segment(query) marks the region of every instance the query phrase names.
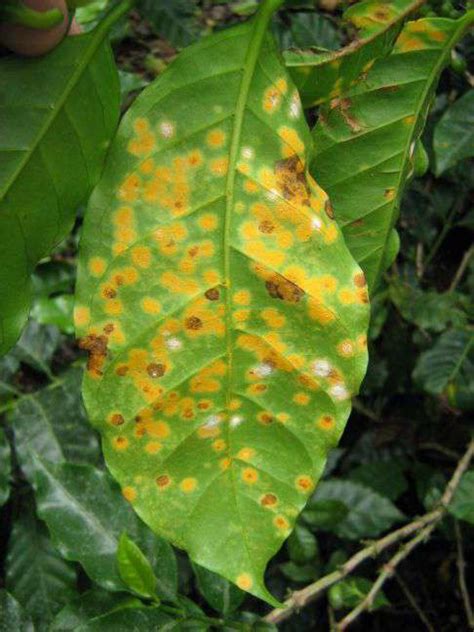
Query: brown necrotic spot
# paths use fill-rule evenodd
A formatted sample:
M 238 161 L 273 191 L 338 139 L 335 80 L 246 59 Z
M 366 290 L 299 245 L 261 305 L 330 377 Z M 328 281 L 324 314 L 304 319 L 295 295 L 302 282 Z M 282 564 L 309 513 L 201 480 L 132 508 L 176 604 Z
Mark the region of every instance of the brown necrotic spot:
M 170 477 L 167 475 L 160 475 L 160 476 L 156 478 L 156 483 L 159 488 L 163 488 L 167 487 L 170 483 Z
M 291 303 L 295 303 L 299 302 L 305 293 L 303 289 L 291 281 L 276 273 L 266 281 L 265 285 L 268 292 L 271 297 Z
M 268 493 L 263 496 L 262 496 L 260 500 L 260 504 L 264 507 L 272 507 L 276 505 L 278 501 L 277 496 L 272 493 Z
M 198 330 L 202 328 L 203 324 L 201 320 L 201 319 L 196 316 L 191 316 L 185 319 L 185 327 L 190 330 Z
M 114 325 L 111 323 L 109 323 L 104 326 L 103 331 L 106 334 L 111 334 L 114 330 Z
M 219 300 L 220 296 L 220 291 L 216 288 L 211 288 L 205 292 L 205 296 L 208 300 L 213 301 Z
M 103 294 L 105 298 L 110 299 L 116 298 L 117 294 L 116 290 L 112 287 L 110 286 L 106 286 L 103 291 Z
M 330 219 L 334 219 L 334 213 L 332 205 L 329 199 L 325 200 L 324 209 L 327 215 Z
M 88 371 L 98 376 L 102 376 L 102 368 L 107 356 L 108 337 L 105 335 L 90 334 L 80 339 L 78 343 L 80 348 L 86 350 L 89 354 L 87 365 Z
M 129 368 L 127 365 L 121 365 L 117 367 L 115 371 L 116 375 L 123 377 L 127 375 Z
M 157 378 L 161 377 L 165 374 L 166 370 L 166 366 L 164 364 L 158 363 L 151 363 L 147 366 L 146 370 L 148 374 L 151 378 Z
M 358 287 L 363 287 L 366 285 L 366 281 L 365 276 L 362 272 L 355 275 L 354 276 L 354 284 Z
M 124 417 L 121 414 L 117 413 L 115 414 L 113 414 L 110 419 L 111 424 L 115 426 L 119 426 L 125 423 Z
M 258 229 L 259 231 L 266 234 L 269 234 L 273 232 L 275 227 L 274 226 L 272 222 L 268 220 L 264 220 L 259 224 Z

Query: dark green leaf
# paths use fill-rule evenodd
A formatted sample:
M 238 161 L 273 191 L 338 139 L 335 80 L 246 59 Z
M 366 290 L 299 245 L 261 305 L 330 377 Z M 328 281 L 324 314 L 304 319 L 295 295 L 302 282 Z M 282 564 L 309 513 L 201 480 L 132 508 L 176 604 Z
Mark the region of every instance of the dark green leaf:
M 434 346 L 420 355 L 413 373 L 413 378 L 425 391 L 434 395 L 442 393 L 449 385 L 457 380 L 464 381 L 473 380 L 474 362 L 474 333 L 461 330 L 452 330 L 444 333 L 436 340 Z
M 306 48 L 314 46 L 325 49 L 332 50 L 337 49 L 341 43 L 341 36 L 331 21 L 319 14 L 314 12 L 298 12 L 289 14 L 288 18 L 283 22 L 277 21 L 274 25 L 274 31 L 281 48 Z
M 462 478 L 451 503 L 448 507 L 448 511 L 457 518 L 468 522 L 474 525 L 474 470 L 470 470 L 464 474 Z
M 282 574 L 288 579 L 294 582 L 301 583 L 308 583 L 313 581 L 318 577 L 320 570 L 319 564 L 316 560 L 311 563 L 299 564 L 292 561 L 288 561 L 279 565 L 279 568 Z
M 76 573 L 74 567 L 61 558 L 51 543 L 44 525 L 35 518 L 32 500 L 28 498 L 30 505 L 24 503 L 21 508 L 21 512 L 14 522 L 9 541 L 5 565 L 6 571 L 6 587 L 33 619 L 39 630 L 45 630 L 47 625 L 63 605 L 76 595 Z
M 328 594 L 329 600 L 333 608 L 337 610 L 343 608 L 351 609 L 356 607 L 365 597 L 372 586 L 372 582 L 365 578 L 359 577 L 350 577 L 339 582 L 330 587 Z M 383 591 L 379 591 L 376 596 L 369 610 L 372 611 L 389 604 L 389 603 Z
M 367 291 L 362 274 L 349 254 L 331 213 L 328 200 L 306 172 L 311 150 L 309 130 L 272 38 L 266 32 L 267 19 L 278 1 L 264 1 L 256 18 L 218 33 L 186 49 L 153 84 L 145 89 L 126 113 L 86 213 L 77 286 L 76 322 L 81 347 L 90 352 L 83 394 L 92 423 L 102 432 L 105 458 L 114 476 L 127 488 L 137 513 L 159 534 L 190 553 L 192 560 L 275 604 L 263 583 L 264 568 L 270 557 L 280 548 L 324 469 L 327 453 L 339 437 L 350 410 L 350 395 L 357 390 L 366 367 Z
M 245 597 L 245 593 L 233 584 L 224 578 L 196 564 L 192 564 L 196 577 L 199 591 L 210 606 L 215 610 L 225 616 L 229 615 L 237 609 L 243 601 Z
M 302 515 L 305 522 L 313 527 L 324 530 L 333 530 L 340 522 L 344 520 L 348 513 L 348 508 L 344 502 L 334 499 L 322 499 L 312 498 L 308 504 Z
M 110 21 L 105 21 L 91 33 L 66 38 L 48 55 L 34 59 L 7 56 L 0 59 L 0 97 L 3 126 L 0 150 L 0 355 L 9 349 L 17 339 L 26 321 L 31 299 L 30 276 L 36 264 L 70 231 L 78 205 L 85 200 L 100 174 L 108 143 L 117 123 L 119 111 L 119 88 L 117 74 L 109 46 L 104 42 Z
M 82 369 L 75 368 L 70 370 L 50 386 L 20 398 L 9 417 L 10 422 L 14 430 L 16 451 L 23 471 L 30 482 L 34 481 L 34 465 L 32 459 L 32 451 L 53 463 L 72 462 L 97 464 L 100 453 L 96 434 L 88 423 L 82 403 L 80 388 Z
M 196 0 L 174 0 L 171 2 L 168 0 L 138 0 L 138 6 L 139 10 L 144 17 L 151 22 L 157 32 L 172 44 L 177 47 L 184 47 L 197 39 L 200 31 L 199 24 L 195 15 L 197 11 L 197 4 Z
M 474 12 L 468 12 L 461 20 L 426 19 L 408 23 L 402 31 L 390 56 L 376 62 L 366 78 L 358 82 L 345 98 L 336 98 L 321 107 L 319 119 L 314 131 L 315 157 L 311 170 L 318 182 L 327 192 L 333 205 L 336 218 L 343 231 L 348 247 L 365 272 L 370 289 L 376 286 L 381 275 L 393 260 L 398 250 L 398 237 L 393 229 L 397 218 L 401 195 L 406 182 L 414 168 L 413 159 L 416 142 L 422 132 L 434 90 L 441 71 L 449 60 L 451 50 L 474 20 Z
M 3 632 L 34 632 L 34 627 L 30 619 L 16 599 L 5 590 L 1 588 L 0 593 L 0 629 Z
M 136 632 L 167 630 L 167 631 L 193 629 L 183 622 L 174 622 L 172 618 L 159 609 L 152 607 L 135 607 L 131 608 L 127 607 L 97 617 L 88 622 L 82 624 L 75 628 L 73 632 L 125 632 L 138 631 Z
M 11 454 L 10 445 L 3 429 L 0 426 L 0 506 L 4 505 L 8 500 L 10 493 L 11 460 Z
M 319 555 L 318 543 L 315 536 L 305 527 L 301 525 L 297 525 L 288 539 L 287 544 L 288 552 L 291 560 L 297 564 L 303 564 L 318 557 Z
M 315 495 L 315 500 L 336 500 L 345 504 L 348 512 L 344 519 L 336 523 L 331 530 L 340 537 L 355 540 L 366 537 L 372 537 L 378 535 L 403 519 L 403 514 L 387 499 L 361 484 L 351 481 L 337 480 L 321 481 Z
M 12 396 L 18 394 L 18 390 L 13 384 L 15 375 L 19 367 L 20 363 L 13 353 L 10 353 L 0 359 L 0 401 L 11 399 Z
M 41 325 L 34 320 L 30 320 L 24 330 L 19 340 L 11 353 L 16 359 L 43 373 L 51 377 L 50 364 L 52 358 L 61 340 L 61 335 L 57 327 Z
M 356 481 L 377 492 L 382 496 L 394 501 L 407 489 L 408 485 L 405 477 L 403 473 L 404 468 L 402 463 L 396 460 L 376 460 L 363 464 L 350 471 L 348 477 L 352 480 Z
M 133 592 L 143 597 L 152 599 L 156 597 L 156 591 L 157 581 L 150 563 L 141 550 L 124 532 L 120 537 L 117 553 L 118 566 L 120 577 L 127 586 Z
M 436 163 L 436 174 L 439 175 L 461 160 L 474 156 L 474 89 L 471 89 L 449 107 L 435 127 L 433 141 Z

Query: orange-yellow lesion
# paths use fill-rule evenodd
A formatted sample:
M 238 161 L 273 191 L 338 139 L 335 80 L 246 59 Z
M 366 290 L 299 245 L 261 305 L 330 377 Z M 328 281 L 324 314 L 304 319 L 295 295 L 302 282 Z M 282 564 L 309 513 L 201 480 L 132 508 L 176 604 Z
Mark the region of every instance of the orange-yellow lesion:
M 117 436 L 119 437 L 114 437 L 112 440 L 112 446 L 113 446 L 115 450 L 121 451 L 127 449 L 129 445 L 129 439 L 123 436 Z
M 279 530 L 286 531 L 290 529 L 290 524 L 286 518 L 282 515 L 278 515 L 273 519 L 273 523 Z
M 100 277 L 105 271 L 107 265 L 105 259 L 97 256 L 90 259 L 88 263 L 88 267 L 90 272 L 93 276 Z
M 183 492 L 188 493 L 195 491 L 198 486 L 198 482 L 196 478 L 192 477 L 185 477 L 180 483 L 180 488 Z
M 223 378 L 227 371 L 227 364 L 222 359 L 218 359 L 209 365 L 200 370 L 196 375 L 191 378 L 190 387 L 191 392 L 196 393 L 214 393 L 220 391 L 222 387 L 221 380 L 218 378 Z
M 302 474 L 298 476 L 295 481 L 295 485 L 298 490 L 307 493 L 311 492 L 314 488 L 315 485 L 314 480 L 311 476 Z
M 87 325 L 90 323 L 91 315 L 90 310 L 87 306 L 76 305 L 74 308 L 74 322 L 77 327 L 82 327 Z
M 322 415 L 317 421 L 316 423 L 317 427 L 323 430 L 327 431 L 332 430 L 335 426 L 335 420 L 333 416 L 329 415 Z
M 242 574 L 238 575 L 235 581 L 238 587 L 242 589 L 247 591 L 251 589 L 253 585 L 253 581 L 252 576 L 248 573 L 240 573 Z
M 222 129 L 217 128 L 208 132 L 206 137 L 206 141 L 208 146 L 214 149 L 222 147 L 225 141 L 225 134 Z
M 130 502 L 134 501 L 137 497 L 137 493 L 135 488 L 131 486 L 126 486 L 122 488 L 122 494 L 125 499 Z
M 305 147 L 304 143 L 295 129 L 285 126 L 283 126 L 278 129 L 278 136 L 283 140 L 282 153 L 283 158 L 290 158 L 296 154 L 302 156 L 305 154 Z
M 258 478 L 258 474 L 256 470 L 254 468 L 250 467 L 245 467 L 247 468 L 244 468 L 241 475 L 242 479 L 246 484 L 251 485 L 255 484 L 257 482 Z
M 237 454 L 237 458 L 241 459 L 239 460 L 247 461 L 251 459 L 255 456 L 256 452 L 254 448 L 248 447 L 244 447 L 239 450 Z
M 142 180 L 135 172 L 126 176 L 119 188 L 118 193 L 119 198 L 125 201 L 132 202 L 136 201 L 139 197 L 141 189 L 142 184 Z
M 307 393 L 301 392 L 297 392 L 293 397 L 293 401 L 297 404 L 301 406 L 307 406 L 311 399 L 309 395 Z
M 213 174 L 217 176 L 222 177 L 226 175 L 228 170 L 229 162 L 228 157 L 220 157 L 210 161 L 210 169 Z

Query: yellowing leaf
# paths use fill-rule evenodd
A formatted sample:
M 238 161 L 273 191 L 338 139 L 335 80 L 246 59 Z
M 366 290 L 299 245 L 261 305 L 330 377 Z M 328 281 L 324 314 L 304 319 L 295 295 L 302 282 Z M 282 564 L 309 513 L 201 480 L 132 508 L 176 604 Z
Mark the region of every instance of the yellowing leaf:
M 207 38 L 185 50 L 161 77 L 142 93 L 125 117 L 88 210 L 83 235 L 75 315 L 80 344 L 90 354 L 83 392 L 90 417 L 101 433 L 108 466 L 139 515 L 152 529 L 189 553 L 194 562 L 220 574 L 262 599 L 276 603 L 262 582 L 265 567 L 289 533 L 322 472 L 329 449 L 336 444 L 349 413 L 351 395 L 357 391 L 366 367 L 367 291 L 363 274 L 350 256 L 334 220 L 328 198 L 309 175 L 311 141 L 298 96 L 267 32 L 267 21 L 277 2 L 265 2 L 255 19 Z

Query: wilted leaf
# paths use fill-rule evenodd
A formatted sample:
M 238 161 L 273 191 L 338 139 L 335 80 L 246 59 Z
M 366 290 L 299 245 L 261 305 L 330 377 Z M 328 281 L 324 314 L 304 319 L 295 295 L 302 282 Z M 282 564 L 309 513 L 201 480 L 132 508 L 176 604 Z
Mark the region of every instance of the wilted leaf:
M 474 89 L 471 89 L 449 107 L 435 127 L 433 141 L 436 163 L 436 174 L 439 175 L 461 160 L 474 156 Z
M 346 505 L 348 512 L 344 519 L 336 523 L 331 530 L 340 537 L 354 540 L 366 537 L 376 536 L 389 528 L 395 523 L 403 519 L 403 514 L 387 499 L 365 486 L 355 482 L 335 479 L 321 482 L 315 494 L 315 501 L 328 500 L 336 500 Z
M 258 18 L 212 36 L 185 50 L 158 80 L 142 92 L 123 120 L 100 183 L 93 195 L 84 226 L 75 314 L 81 347 L 90 352 L 84 391 L 91 422 L 102 432 L 105 458 L 139 514 L 158 533 L 189 552 L 193 560 L 274 604 L 262 581 L 266 562 L 280 547 L 322 471 L 328 450 L 336 443 L 349 413 L 351 393 L 356 392 L 366 367 L 367 294 L 363 275 L 350 256 L 333 220 L 328 199 L 307 173 L 309 134 L 294 87 L 290 84 L 265 25 L 273 5 L 265 2 Z
M 470 470 L 464 474 L 458 487 L 451 503 L 448 507 L 448 511 L 457 518 L 464 520 L 474 525 L 474 470 Z
M 42 523 L 37 520 L 34 514 L 32 499 L 28 497 L 30 505 L 22 504 L 20 515 L 15 519 L 10 536 L 5 566 L 6 570 L 6 587 L 33 619 L 39 630 L 45 630 L 47 625 L 62 606 L 76 595 L 76 573 L 74 567 L 61 558 L 49 539 L 47 531 Z
M 382 3 L 377 0 L 366 0 L 353 5 L 344 12 L 344 19 L 358 28 L 358 36 L 353 42 L 336 52 L 286 51 L 284 55 L 287 67 L 298 89 L 304 106 L 307 107 L 325 102 L 346 92 L 369 71 L 375 60 L 388 54 L 391 50 L 405 18 L 421 4 L 418 0 L 398 0 Z M 316 37 L 308 43 L 296 45 L 303 46 L 319 46 L 325 48 L 332 48 Z
M 426 392 L 436 395 L 442 393 L 449 384 L 459 379 L 463 380 L 473 379 L 474 361 L 474 333 L 461 330 L 452 330 L 446 332 L 439 337 L 432 348 L 422 353 L 419 357 L 413 373 L 413 378 Z
M 151 599 L 156 597 L 157 578 L 155 576 L 150 563 L 139 547 L 124 533 L 120 536 L 117 554 L 118 567 L 120 576 L 124 583 L 135 593 L 143 597 Z
M 108 143 L 118 120 L 120 96 L 117 75 L 109 45 L 105 41 L 111 20 L 105 20 L 93 32 L 66 38 L 48 55 L 35 59 L 7 56 L 0 59 L 0 106 L 3 125 L 0 148 L 0 355 L 6 352 L 16 341 L 26 321 L 31 299 L 30 276 L 37 262 L 65 237 L 72 225 L 77 207 L 86 198 L 99 176 Z
M 50 462 L 58 464 L 66 461 L 80 463 L 97 463 L 100 453 L 96 434 L 90 427 L 82 404 L 80 386 L 83 370 L 75 367 L 57 380 L 52 385 L 20 398 L 9 417 L 15 436 L 15 447 L 21 468 L 30 482 L 34 482 L 34 464 L 31 452 L 35 452 Z
M 1 588 L 0 593 L 0 622 L 2 626 L 2 630 L 19 632 L 34 632 L 34 627 L 30 619 L 26 614 L 21 606 L 16 599 L 5 590 Z
M 10 444 L 4 432 L 3 428 L 0 427 L 0 506 L 4 505 L 8 500 L 10 493 L 11 458 Z
M 237 609 L 243 601 L 246 594 L 233 584 L 224 578 L 196 564 L 193 564 L 193 569 L 196 576 L 198 589 L 208 604 L 215 610 L 225 616 L 229 615 Z
M 314 131 L 315 157 L 312 166 L 313 175 L 330 196 L 337 221 L 341 227 L 348 247 L 365 272 L 370 289 L 375 287 L 381 275 L 394 259 L 398 250 L 398 236 L 393 229 L 398 215 L 400 199 L 407 179 L 414 168 L 415 145 L 423 129 L 433 93 L 441 71 L 450 58 L 450 52 L 474 20 L 474 12 L 468 12 L 463 18 L 456 20 L 433 18 L 409 22 L 402 31 L 391 54 L 384 59 L 378 60 L 363 81 L 359 81 L 344 98 L 337 98 L 321 107 L 319 119 Z

